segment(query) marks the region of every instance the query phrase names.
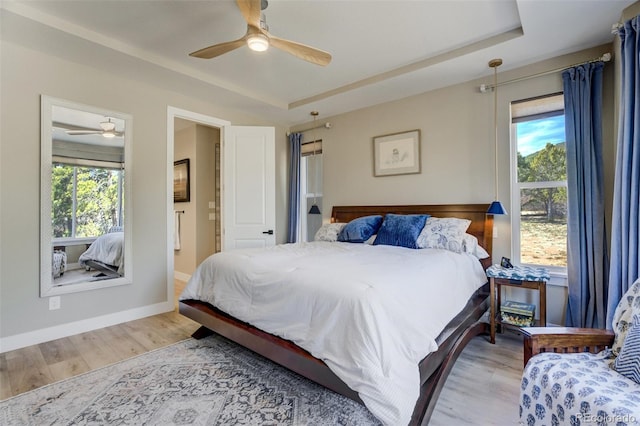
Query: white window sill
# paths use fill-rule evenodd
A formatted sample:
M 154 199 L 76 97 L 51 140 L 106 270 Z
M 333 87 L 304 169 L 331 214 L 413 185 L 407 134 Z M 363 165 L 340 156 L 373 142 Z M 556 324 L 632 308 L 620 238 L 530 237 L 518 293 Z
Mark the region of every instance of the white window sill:
M 52 246 L 66 246 L 79 245 L 90 244 L 95 241 L 97 237 L 85 237 L 81 238 L 57 238 L 52 240 Z

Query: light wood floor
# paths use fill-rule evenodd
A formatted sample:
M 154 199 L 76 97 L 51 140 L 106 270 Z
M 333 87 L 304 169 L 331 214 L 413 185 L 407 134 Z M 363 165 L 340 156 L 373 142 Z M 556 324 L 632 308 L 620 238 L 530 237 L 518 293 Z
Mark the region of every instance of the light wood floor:
M 108 365 L 189 338 L 199 325 L 174 311 L 166 313 L 0 354 L 0 400 L 70 377 Z M 456 363 L 441 394 L 430 424 L 435 426 L 466 425 L 517 425 L 520 376 L 522 371 L 522 342 L 519 336 L 511 334 L 497 335 L 497 344 L 491 345 L 486 336 L 477 337 L 467 346 Z M 176 295 L 185 283 L 176 282 Z
M 505 426 L 517 425 L 519 418 L 518 412 L 520 393 L 520 382 L 523 369 L 523 351 L 522 336 L 510 332 L 496 335 L 496 345 L 489 343 L 489 336 L 480 336 L 473 339 L 464 350 L 456 362 L 439 397 L 435 411 L 431 419 L 430 426 L 486 426 L 490 425 Z

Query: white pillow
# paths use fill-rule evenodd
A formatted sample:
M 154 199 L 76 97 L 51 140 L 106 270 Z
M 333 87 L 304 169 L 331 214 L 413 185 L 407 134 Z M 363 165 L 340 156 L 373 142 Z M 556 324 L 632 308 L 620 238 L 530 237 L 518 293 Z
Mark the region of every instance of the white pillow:
M 314 241 L 324 241 L 333 242 L 337 241 L 338 234 L 347 223 L 326 223 L 321 226 L 316 233 L 314 237 Z
M 483 247 L 479 245 L 476 237 L 470 234 L 465 233 L 463 236 L 462 249 L 463 252 L 473 255 L 479 259 L 482 259 L 490 257 L 488 253 Z
M 377 234 L 373 234 L 369 239 L 364 242 L 364 243 L 369 245 L 373 245 L 375 240 L 377 236 Z
M 471 222 L 470 220 L 457 218 L 441 218 L 429 217 L 426 222 L 424 227 L 417 239 L 417 246 L 420 248 L 436 248 L 449 250 L 458 253 L 462 252 L 463 237 Z

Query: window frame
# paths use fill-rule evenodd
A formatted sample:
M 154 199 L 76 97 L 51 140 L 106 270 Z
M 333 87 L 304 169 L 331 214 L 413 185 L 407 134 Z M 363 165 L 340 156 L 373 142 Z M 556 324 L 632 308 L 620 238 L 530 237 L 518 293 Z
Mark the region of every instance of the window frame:
M 77 196 L 78 174 L 78 168 L 91 168 L 109 170 L 117 172 L 118 181 L 117 196 L 117 214 L 118 222 L 117 226 L 123 226 L 123 218 L 124 208 L 123 204 L 124 180 L 124 170 L 121 165 L 115 168 L 112 163 L 105 162 L 105 165 L 100 165 L 93 162 L 89 165 L 67 161 L 56 161 L 57 164 L 73 168 L 72 197 L 72 212 L 71 235 L 67 237 L 55 237 L 51 235 L 52 242 L 56 245 L 91 242 L 101 235 L 86 237 L 77 237 L 77 211 L 78 201 Z M 53 221 L 53 217 L 50 219 Z
M 559 115 L 557 110 L 551 111 L 545 114 L 534 114 L 528 119 L 521 118 L 515 119 L 511 114 L 511 104 L 510 107 L 510 170 L 511 192 L 511 228 L 512 246 L 511 253 L 514 263 L 527 266 L 540 267 L 545 267 L 554 275 L 566 276 L 567 270 L 567 266 L 523 263 L 521 259 L 522 252 L 521 247 L 521 201 L 520 195 L 522 189 L 568 188 L 567 180 L 561 181 L 518 182 L 518 149 L 517 124 L 528 121 L 532 121 Z M 559 93 L 536 97 L 535 99 L 539 99 L 547 97 L 551 97 Z M 525 100 L 515 101 L 513 103 L 527 102 L 526 98 Z

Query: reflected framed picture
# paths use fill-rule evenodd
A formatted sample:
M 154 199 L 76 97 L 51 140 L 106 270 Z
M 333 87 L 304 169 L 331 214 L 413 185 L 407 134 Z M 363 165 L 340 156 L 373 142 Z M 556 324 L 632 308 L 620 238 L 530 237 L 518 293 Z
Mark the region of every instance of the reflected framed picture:
M 174 196 L 174 202 L 190 202 L 190 192 L 189 159 L 182 159 L 184 160 L 175 161 L 174 164 L 173 192 Z
M 374 161 L 374 177 L 384 176 L 421 173 L 420 160 L 420 130 L 412 130 L 404 132 L 373 137 Z

